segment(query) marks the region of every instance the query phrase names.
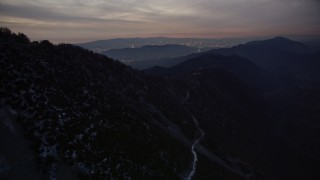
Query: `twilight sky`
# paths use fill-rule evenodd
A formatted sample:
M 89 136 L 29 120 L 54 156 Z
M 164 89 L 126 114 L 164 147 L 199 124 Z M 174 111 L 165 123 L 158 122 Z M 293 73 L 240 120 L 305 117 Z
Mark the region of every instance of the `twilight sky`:
M 242 37 L 288 35 L 320 35 L 320 1 L 316 0 L 0 0 L 0 26 L 8 27 L 15 32 L 19 31 L 25 33 L 33 40 L 49 39 L 54 42 L 78 42 L 121 37 L 143 37 L 158 36 L 181 37 Z

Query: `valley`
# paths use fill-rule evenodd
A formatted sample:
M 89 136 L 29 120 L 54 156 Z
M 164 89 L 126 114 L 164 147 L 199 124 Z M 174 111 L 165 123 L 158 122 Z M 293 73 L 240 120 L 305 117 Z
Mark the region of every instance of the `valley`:
M 0 151 L 0 178 L 9 179 L 25 174 L 36 179 L 195 179 L 318 179 L 317 166 L 320 162 L 319 143 L 320 72 L 319 50 L 302 43 L 282 37 L 253 41 L 226 48 L 217 48 L 201 52 L 194 53 L 195 48 L 179 45 L 143 46 L 134 50 L 130 48 L 117 51 L 119 57 L 138 54 L 137 59 L 151 67 L 141 70 L 123 64 L 118 60 L 78 46 L 67 44 L 54 45 L 48 41 L 32 41 L 22 33 L 17 34 L 6 28 L 1 28 L 0 37 L 0 111 L 1 145 L 7 147 Z M 18 153 L 32 165 L 29 173 L 23 170 L 24 163 L 18 163 L 9 153 Z M 26 153 L 8 152 L 14 147 Z M 13 133 L 12 128 L 17 129 L 17 134 Z M 159 57 L 158 61 L 152 61 L 155 57 Z M 184 53 L 179 52 L 180 47 Z

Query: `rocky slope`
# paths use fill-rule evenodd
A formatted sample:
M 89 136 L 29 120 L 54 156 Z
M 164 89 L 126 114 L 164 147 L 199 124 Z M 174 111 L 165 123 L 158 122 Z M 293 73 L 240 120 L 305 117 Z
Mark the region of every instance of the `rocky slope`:
M 317 60 L 313 59 L 311 64 L 306 65 L 304 71 L 288 71 L 290 76 L 279 76 L 242 57 L 236 56 L 217 55 L 212 52 L 200 54 L 172 68 L 160 69 L 152 75 L 147 75 L 102 55 L 67 44 L 54 45 L 47 41 L 31 42 L 23 33 L 15 34 L 5 28 L 0 29 L 0 117 L 1 142 L 0 157 L 0 178 L 13 179 L 25 176 L 31 179 L 187 179 L 189 174 L 194 179 L 316 179 L 316 166 L 320 161 L 318 152 L 319 122 L 319 85 L 314 64 Z M 292 78 L 292 82 L 283 84 Z M 312 72 L 306 76 L 305 72 Z
M 187 116 L 186 110 L 179 106 L 179 100 L 139 72 L 106 57 L 69 45 L 63 45 L 55 46 L 47 41 L 30 43 L 23 34 L 16 35 L 9 32 L 1 32 L 1 90 L 0 88 L 2 108 L 6 107 L 16 114 L 16 120 L 21 126 L 25 134 L 33 143 L 32 147 L 36 154 L 41 166 L 41 171 L 48 177 L 60 177 L 59 172 L 63 171 L 65 166 L 72 170 L 80 177 L 105 178 L 109 179 L 116 178 L 124 179 L 139 178 L 147 179 L 152 177 L 176 179 L 183 177 L 187 171 L 192 158 L 188 148 L 188 141 L 193 139 L 195 129 L 191 118 Z M 170 102 L 176 113 L 168 114 L 159 103 L 166 103 L 167 96 L 170 96 Z M 181 142 L 181 137 L 176 138 L 166 132 L 167 127 L 175 125 L 177 134 L 184 138 L 185 142 Z M 159 90 L 164 92 L 155 94 Z
M 18 157 L 30 157 L 30 169 L 29 174 L 32 179 L 159 179 L 184 179 L 192 169 L 193 157 L 191 147 L 199 132 L 194 123 L 191 108 L 190 103 L 185 103 L 186 93 L 193 85 L 179 81 L 147 76 L 140 72 L 104 56 L 68 44 L 52 45 L 49 41 L 32 42 L 23 34 L 14 34 L 9 29 L 1 28 L 0 59 L 0 82 L 1 116 L 6 118 L 1 122 L 2 136 L 6 141 L 2 142 L 0 178 L 14 179 L 13 174 L 24 176 L 22 170 L 24 165 L 15 166 L 20 160 L 11 158 L 21 151 L 12 151 L 12 156 L 7 155 L 9 151 L 15 148 L 21 148 L 26 154 Z M 195 173 L 199 177 L 225 179 L 236 179 L 243 178 L 252 173 L 240 169 L 232 164 L 226 163 L 224 159 L 206 147 L 199 146 L 200 158 L 210 159 L 204 165 L 214 167 L 214 171 Z M 11 131 L 20 134 L 17 138 L 13 137 Z M 17 146 L 12 146 L 9 142 L 20 142 Z M 199 160 L 199 167 L 204 162 Z M 195 113 L 195 117 L 201 116 Z

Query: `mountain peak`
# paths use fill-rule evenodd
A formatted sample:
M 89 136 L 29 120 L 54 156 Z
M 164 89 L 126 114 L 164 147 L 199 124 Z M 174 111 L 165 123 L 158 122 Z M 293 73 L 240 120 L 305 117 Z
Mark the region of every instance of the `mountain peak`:
M 284 37 L 279 36 L 271 39 L 262 40 L 249 42 L 244 45 L 249 46 L 251 46 L 249 47 L 268 49 L 274 51 L 274 50 L 278 50 L 292 52 L 303 52 L 307 51 L 308 47 L 307 47 L 303 44 L 299 42 L 295 41 L 289 39 Z
M 300 45 L 300 43 L 289 39 L 285 37 L 279 36 L 269 39 L 261 40 L 258 40 L 249 42 L 244 45 L 255 45 L 266 44 L 275 43 L 275 44 L 282 43 L 280 44 L 285 43 L 296 43 L 294 44 L 299 43 Z
M 279 41 L 293 41 L 285 37 L 279 36 L 277 36 L 271 39 L 268 40 Z

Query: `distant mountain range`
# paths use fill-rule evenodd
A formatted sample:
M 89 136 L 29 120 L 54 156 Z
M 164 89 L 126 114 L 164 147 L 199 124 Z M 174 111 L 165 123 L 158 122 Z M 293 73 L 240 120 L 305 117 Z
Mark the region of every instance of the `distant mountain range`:
M 185 61 L 189 59 L 203 59 L 200 57 L 204 57 L 211 54 L 217 54 L 230 56 L 231 55 L 236 55 L 247 59 L 254 63 L 262 69 L 276 76 L 280 76 L 284 78 L 288 75 L 291 74 L 293 78 L 315 80 L 320 80 L 320 74 L 318 70 L 317 70 L 320 65 L 318 60 L 319 58 L 319 52 L 308 46 L 298 42 L 290 40 L 286 38 L 280 37 L 276 37 L 276 38 L 265 40 L 248 42 L 248 43 L 235 46 L 228 48 L 213 49 L 213 50 L 203 53 L 193 54 L 186 56 L 168 59 L 162 62 L 158 62 L 158 66 L 166 65 L 169 60 L 174 65 Z M 157 71 L 161 71 L 159 67 L 156 67 Z M 147 70 L 147 72 L 153 72 L 148 70 Z M 286 80 L 290 81 L 289 79 Z
M 181 59 L 179 63 L 171 67 L 156 67 L 143 71 L 139 71 L 103 55 L 92 52 L 76 46 L 64 44 L 54 45 L 48 41 L 32 42 L 23 33 L 16 34 L 5 28 L 0 28 L 0 179 L 186 179 L 194 169 L 193 179 L 319 179 L 318 166 L 320 162 L 319 139 L 320 100 L 319 53 L 297 42 L 278 37 L 273 39 L 252 42 L 230 48 L 218 49 L 172 59 Z
M 91 50 L 95 52 L 99 52 L 106 51 L 112 49 L 136 48 L 144 46 L 153 45 L 158 45 L 158 46 L 170 44 L 176 44 L 199 48 L 207 47 L 211 48 L 215 48 L 230 47 L 248 42 L 259 39 L 267 39 L 267 37 L 245 38 L 179 38 L 159 37 L 155 37 L 141 38 L 137 37 L 135 38 L 119 38 L 103 40 L 99 40 L 90 42 L 79 43 L 75 45 Z M 289 36 L 290 38 L 304 43 L 312 46 L 319 50 L 320 40 L 320 36 Z
M 79 46 L 99 53 L 105 51 L 113 49 L 136 48 L 144 46 L 152 45 L 161 46 L 169 44 L 177 44 L 182 45 L 199 48 L 209 47 L 212 48 L 225 47 L 229 47 L 252 40 L 252 38 L 195 38 L 178 38 L 158 37 L 140 38 L 121 38 L 105 40 L 101 40 L 83 43 L 75 44 Z
M 101 52 L 101 54 L 103 54 L 111 58 L 119 60 L 124 63 L 133 67 L 133 68 L 140 69 L 144 69 L 149 68 L 160 63 L 158 62 L 163 63 L 166 59 L 175 57 L 179 57 L 198 52 L 202 51 L 206 51 L 210 49 L 208 48 L 198 48 L 181 45 L 168 44 L 166 45 L 156 46 L 154 45 L 144 46 L 137 48 L 114 49 L 113 49 L 106 51 Z
M 299 52 L 302 52 L 307 49 L 307 51 L 319 51 L 320 38 L 308 36 L 293 36 L 293 38 L 302 40 L 304 44 L 298 42 L 294 45 L 290 43 L 290 47 L 285 51 L 282 49 L 277 50 L 277 47 L 267 47 L 273 45 L 275 40 L 280 41 L 276 43 L 279 48 L 285 48 L 287 42 L 283 38 L 279 37 L 272 40 L 264 41 L 265 40 L 255 41 L 249 41 L 252 39 L 246 38 L 232 38 L 210 39 L 188 38 L 166 38 L 162 37 L 154 38 L 129 38 L 104 40 L 78 44 L 80 46 L 90 50 L 104 54 L 111 58 L 119 60 L 124 63 L 137 69 L 145 69 L 150 68 L 153 66 L 159 66 L 170 67 L 178 64 L 189 58 L 188 54 L 203 52 L 214 49 L 223 54 L 233 54 L 237 52 L 244 56 L 245 52 L 244 51 L 250 52 L 252 57 L 254 52 L 259 50 L 259 42 L 264 42 L 260 45 L 260 49 L 267 49 L 270 51 L 276 50 L 274 53 L 290 53 L 295 50 L 291 48 L 302 48 Z M 257 44 L 254 47 L 249 44 Z M 270 67 L 277 68 L 273 65 L 270 65 Z M 269 52 L 267 56 L 272 56 Z M 305 46 L 304 49 L 300 46 Z M 282 38 L 283 42 L 280 42 Z M 230 50 L 229 47 L 233 47 Z M 256 53 L 260 55 L 260 52 Z M 258 49 L 251 49 L 254 48 L 258 48 Z M 247 44 L 246 42 L 251 42 Z M 298 50 L 294 51 L 298 52 Z
M 136 48 L 114 49 L 102 52 L 102 54 L 104 54 L 108 56 L 109 57 L 120 60 L 126 60 L 126 61 L 130 60 L 134 60 L 138 61 L 140 60 L 155 59 L 169 57 L 181 56 L 185 55 L 190 54 L 197 51 L 199 49 L 197 48 L 180 45 L 171 45 L 167 44 L 169 45 L 158 46 L 150 45 L 137 48 Z

